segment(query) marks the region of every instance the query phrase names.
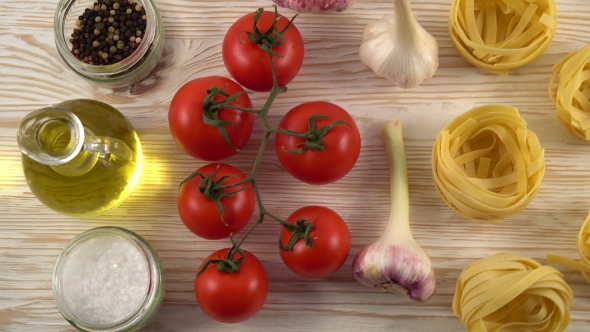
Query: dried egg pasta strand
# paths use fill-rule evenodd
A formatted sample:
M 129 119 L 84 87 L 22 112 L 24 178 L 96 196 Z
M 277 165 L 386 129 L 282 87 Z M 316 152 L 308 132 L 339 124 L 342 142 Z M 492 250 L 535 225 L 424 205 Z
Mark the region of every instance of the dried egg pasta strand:
M 570 318 L 570 307 L 573 301 L 573 294 L 571 289 L 563 279 L 561 273 L 549 266 L 543 266 L 530 258 L 522 257 L 506 253 L 499 253 L 474 262 L 466 267 L 459 276 L 453 301 L 453 311 L 469 332 L 506 331 L 521 331 L 560 332 L 565 330 L 569 324 Z
M 557 24 L 557 18 L 555 0 L 453 0 L 451 5 L 448 28 L 451 39 L 458 52 L 466 61 L 479 68 L 499 74 L 508 74 L 509 70 L 525 65 L 533 61 L 547 49 L 554 36 Z
M 548 254 L 546 256 L 547 261 L 561 265 L 581 272 L 584 278 L 590 283 L 590 210 L 577 236 L 576 241 L 578 252 L 582 261 L 578 261 L 561 256 L 558 255 Z
M 590 90 L 587 89 L 590 84 L 590 45 L 587 46 L 577 51 L 570 53 L 555 64 L 552 70 L 552 77 L 550 81 L 548 90 L 549 95 L 556 106 L 558 119 L 561 124 L 571 133 L 590 142 Z
M 442 129 L 435 142 L 432 154 L 432 165 L 435 187 L 444 201 L 457 212 L 470 219 L 478 221 L 496 221 L 517 213 L 532 201 L 540 186 L 545 167 L 543 151 L 536 135 L 526 128 L 526 123 L 520 116 L 516 108 L 499 105 L 486 105 L 461 114 L 451 121 Z

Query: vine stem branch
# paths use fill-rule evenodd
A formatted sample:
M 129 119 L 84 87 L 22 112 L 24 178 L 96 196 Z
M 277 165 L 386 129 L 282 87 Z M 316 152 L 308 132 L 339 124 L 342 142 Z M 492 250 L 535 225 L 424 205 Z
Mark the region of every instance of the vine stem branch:
M 274 101 L 278 95 L 287 91 L 287 87 L 280 87 L 278 83 L 273 53 L 268 52 L 271 67 L 273 83 L 268 99 L 262 108 L 255 112 L 261 120 L 263 127 L 263 137 L 255 160 L 250 174 L 244 179 L 231 185 L 232 187 L 244 183 L 250 182 L 255 194 L 256 199 L 259 210 L 259 215 L 257 219 L 238 241 L 234 242 L 232 248 L 228 254 L 228 259 L 233 260 L 235 255 L 239 250 L 244 241 L 254 229 L 263 222 L 264 216 L 268 216 L 276 220 L 282 225 L 289 224 L 288 222 L 269 213 L 264 206 L 256 179 L 256 176 L 270 136 L 277 131 L 268 124 L 267 115 Z

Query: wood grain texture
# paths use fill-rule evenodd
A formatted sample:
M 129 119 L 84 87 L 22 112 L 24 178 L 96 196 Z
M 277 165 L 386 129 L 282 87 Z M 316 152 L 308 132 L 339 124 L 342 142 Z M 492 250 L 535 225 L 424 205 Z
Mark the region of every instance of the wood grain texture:
M 306 54 L 301 72 L 271 108 L 270 123 L 277 124 L 283 114 L 299 103 L 315 100 L 331 101 L 347 109 L 355 118 L 361 132 L 363 148 L 357 164 L 347 176 L 334 184 L 317 187 L 300 183 L 284 172 L 271 148 L 264 156 L 258 179 L 266 209 L 285 217 L 303 205 L 322 204 L 335 210 L 347 221 L 353 239 L 350 257 L 339 271 L 324 280 L 304 280 L 285 268 L 277 251 L 278 224 L 268 220 L 258 227 L 243 247 L 257 255 L 267 269 L 270 282 L 268 300 L 259 314 L 247 322 L 230 326 L 217 323 L 204 315 L 194 299 L 193 283 L 198 265 L 210 252 L 229 245 L 229 241 L 206 241 L 195 236 L 184 227 L 176 212 L 177 185 L 187 174 L 205 163 L 183 154 L 171 138 L 167 122 L 168 105 L 177 89 L 189 80 L 206 75 L 228 76 L 221 58 L 221 42 L 226 30 L 237 18 L 262 6 L 269 8 L 273 1 L 156 0 L 164 21 L 166 36 L 164 55 L 156 70 L 144 81 L 132 87 L 114 90 L 95 87 L 79 79 L 60 59 L 53 42 L 53 13 L 58 0 L 0 1 L 0 331 L 59 331 L 71 329 L 54 304 L 51 289 L 52 266 L 64 245 L 77 234 L 100 225 L 116 225 L 138 232 L 160 253 L 167 280 L 163 307 L 145 330 L 151 331 L 432 331 L 464 331 L 451 309 L 456 279 L 463 268 L 474 260 L 502 251 L 528 256 L 543 263 L 546 252 L 578 258 L 574 239 L 590 207 L 590 145 L 567 133 L 557 121 L 555 109 L 546 93 L 552 67 L 560 58 L 590 42 L 590 2 L 583 0 L 557 0 L 558 28 L 550 48 L 532 64 L 512 71 L 509 76 L 499 76 L 476 69 L 461 59 L 451 43 L 446 29 L 451 0 L 412 0 L 415 18 L 438 39 L 440 50 L 440 67 L 433 78 L 413 90 L 403 90 L 376 76 L 358 60 L 358 48 L 365 25 L 392 11 L 391 0 L 359 0 L 348 11 L 336 14 L 303 14 L 295 21 L 305 40 Z M 73 98 L 90 98 L 104 101 L 121 110 L 134 125 L 143 143 L 145 163 L 142 176 L 131 198 L 108 215 L 83 220 L 59 215 L 40 204 L 29 190 L 23 176 L 15 137 L 19 119 L 32 110 Z M 546 155 L 546 174 L 537 197 L 524 211 L 495 225 L 478 224 L 455 214 L 439 197 L 433 185 L 430 154 L 436 135 L 449 120 L 475 106 L 497 103 L 518 107 L 530 128 L 538 134 Z M 387 222 L 390 201 L 388 168 L 379 131 L 384 124 L 394 118 L 402 120 L 408 160 L 411 224 L 416 239 L 432 258 L 437 276 L 437 291 L 429 302 L 418 304 L 399 296 L 378 293 L 357 283 L 350 272 L 351 261 L 355 254 L 378 237 Z M 590 286 L 575 272 L 561 268 L 575 295 L 569 332 L 590 330 Z M 249 172 L 262 134 L 258 122 L 251 140 L 242 152 L 226 161 Z M 261 106 L 266 99 L 265 93 L 253 93 L 254 106 Z M 280 11 L 290 17 L 291 10 Z

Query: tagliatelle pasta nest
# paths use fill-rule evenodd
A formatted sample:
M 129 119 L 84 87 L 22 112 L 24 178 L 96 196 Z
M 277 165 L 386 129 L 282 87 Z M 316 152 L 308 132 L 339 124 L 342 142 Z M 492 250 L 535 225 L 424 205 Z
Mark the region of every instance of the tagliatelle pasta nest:
M 553 38 L 557 24 L 557 15 L 554 0 L 453 0 L 451 8 L 448 26 L 450 36 L 453 43 L 460 54 L 466 61 L 479 68 L 492 72 L 505 75 L 512 69 L 528 64 L 537 58 L 547 49 Z
M 516 108 L 500 105 L 486 105 L 468 111 L 449 122 L 440 132 L 435 142 L 432 153 L 432 167 L 435 186 L 441 197 L 449 206 L 462 215 L 472 220 L 488 222 L 501 220 L 522 210 L 530 203 L 538 191 L 545 171 L 544 153 L 536 136 L 532 131 L 527 129 L 525 121 L 520 116 Z
M 590 141 L 590 45 L 570 54 L 555 64 L 552 70 L 553 74 L 549 86 L 549 95 L 556 106 L 559 121 L 569 132 L 585 140 Z M 559 81 L 555 90 L 555 81 Z
M 519 331 L 560 332 L 566 329 L 570 321 L 570 307 L 573 301 L 573 293 L 560 272 L 549 266 L 543 266 L 532 259 L 507 253 L 500 253 L 479 260 L 467 266 L 459 276 L 453 301 L 453 311 L 469 332 L 504 331 Z
M 583 277 L 590 283 L 590 211 L 578 234 L 576 241 L 579 254 L 581 258 L 581 261 L 577 261 L 557 255 L 547 254 L 547 261 L 555 263 L 580 271 Z

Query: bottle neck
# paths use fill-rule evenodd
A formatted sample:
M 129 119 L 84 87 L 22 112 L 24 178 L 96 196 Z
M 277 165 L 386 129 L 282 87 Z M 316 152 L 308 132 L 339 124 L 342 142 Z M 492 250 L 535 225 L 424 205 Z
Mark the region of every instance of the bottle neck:
M 62 165 L 74 159 L 82 149 L 85 138 L 85 132 L 84 127 L 78 117 L 70 111 L 65 109 L 54 107 L 48 107 L 30 113 L 22 120 L 17 133 L 17 142 L 23 154 L 40 163 L 47 165 Z

